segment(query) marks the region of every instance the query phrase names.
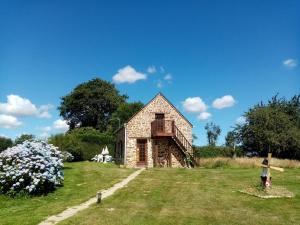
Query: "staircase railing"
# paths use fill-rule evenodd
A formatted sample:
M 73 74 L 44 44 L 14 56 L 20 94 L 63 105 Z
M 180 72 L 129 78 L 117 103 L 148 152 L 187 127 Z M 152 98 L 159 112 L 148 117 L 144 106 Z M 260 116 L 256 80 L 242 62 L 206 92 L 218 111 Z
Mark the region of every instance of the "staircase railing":
M 186 151 L 190 153 L 192 153 L 193 148 L 189 141 L 187 140 L 183 134 L 178 128 L 175 124 L 173 124 L 174 136 L 179 142 L 185 150 Z
M 157 119 L 151 122 L 151 133 L 152 137 L 166 137 L 168 136 L 173 138 L 173 139 L 177 144 L 190 161 L 192 162 L 193 166 L 197 166 L 199 164 L 195 161 L 194 156 L 194 154 L 192 144 L 188 141 L 180 130 L 175 124 L 175 122 L 176 121 L 172 120 Z
M 193 167 L 195 166 L 199 166 L 199 165 L 195 159 L 194 157 L 194 153 L 192 145 L 185 137 L 181 131 L 178 128 L 174 123 L 173 125 L 174 135 L 173 137 L 177 143 L 178 144 L 179 144 L 181 148 L 188 157 L 188 158 L 191 162 Z

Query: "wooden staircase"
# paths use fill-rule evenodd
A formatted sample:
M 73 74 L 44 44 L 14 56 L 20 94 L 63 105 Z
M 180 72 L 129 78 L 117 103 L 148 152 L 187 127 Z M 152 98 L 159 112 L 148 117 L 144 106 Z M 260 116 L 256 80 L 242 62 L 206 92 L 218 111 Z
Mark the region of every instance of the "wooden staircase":
M 187 140 L 183 134 L 175 124 L 174 120 L 167 120 L 162 119 L 158 120 L 154 120 L 151 124 L 151 133 L 152 137 L 156 138 L 163 137 L 171 137 L 172 139 L 179 148 L 185 157 L 185 158 L 187 162 L 188 166 L 193 167 L 199 166 L 194 157 L 194 151 L 191 143 Z

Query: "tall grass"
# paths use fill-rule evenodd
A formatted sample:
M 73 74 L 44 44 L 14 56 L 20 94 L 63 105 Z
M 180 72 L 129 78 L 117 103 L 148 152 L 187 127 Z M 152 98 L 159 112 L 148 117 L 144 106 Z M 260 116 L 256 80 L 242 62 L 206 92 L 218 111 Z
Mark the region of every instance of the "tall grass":
M 200 167 L 211 168 L 225 167 L 236 168 L 252 168 L 259 167 L 263 160 L 263 158 L 253 157 L 255 158 L 245 158 L 247 157 L 236 158 L 216 157 L 214 158 L 200 158 Z M 271 163 L 271 165 L 284 168 L 300 168 L 300 161 L 296 160 L 280 159 L 276 158 L 272 158 Z

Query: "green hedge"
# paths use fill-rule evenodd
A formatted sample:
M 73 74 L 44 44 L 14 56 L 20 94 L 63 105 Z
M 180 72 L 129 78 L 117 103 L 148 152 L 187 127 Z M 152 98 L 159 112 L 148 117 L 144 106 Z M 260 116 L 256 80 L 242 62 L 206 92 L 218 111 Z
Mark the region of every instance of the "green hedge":
M 89 160 L 97 154 L 101 153 L 102 149 L 107 146 L 111 155 L 115 154 L 114 153 L 114 135 L 110 133 L 102 133 L 92 128 L 77 128 L 65 134 L 58 134 L 50 137 L 48 142 L 58 147 L 62 151 L 67 151 L 71 153 L 74 157 L 74 161 Z
M 234 149 L 229 147 L 217 146 L 201 146 L 203 147 L 198 146 L 194 146 L 195 153 L 197 157 L 207 158 L 220 157 L 233 157 L 234 155 Z M 235 152 L 237 157 L 243 156 L 243 152 L 241 148 L 237 147 L 236 146 Z

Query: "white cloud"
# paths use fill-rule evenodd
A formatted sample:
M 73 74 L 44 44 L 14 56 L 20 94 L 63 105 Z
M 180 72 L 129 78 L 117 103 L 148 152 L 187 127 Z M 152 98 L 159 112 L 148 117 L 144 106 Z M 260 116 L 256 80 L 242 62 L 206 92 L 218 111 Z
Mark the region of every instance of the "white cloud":
M 54 122 L 52 128 L 57 131 L 64 132 L 66 132 L 69 128 L 69 126 L 65 120 L 59 119 L 55 121 Z
M 236 124 L 241 125 L 245 123 L 246 123 L 246 118 L 243 116 L 241 116 L 236 119 Z
M 165 68 L 162 66 L 160 66 L 160 71 L 161 73 L 165 73 Z
M 36 114 L 38 110 L 35 105 L 31 103 L 31 101 L 25 98 L 23 98 L 17 95 L 8 95 L 7 98 L 7 103 L 0 103 L 0 112 L 6 114 L 18 116 L 31 116 Z
M 10 128 L 14 128 L 18 127 L 22 125 L 22 121 L 21 123 L 16 117 L 9 115 L 0 114 L 0 127 L 8 129 Z
M 164 76 L 164 80 L 169 81 L 173 80 L 172 79 L 172 75 L 169 73 Z
M 41 132 L 41 134 L 39 135 L 41 138 L 45 138 L 49 137 L 51 133 L 55 133 L 60 132 L 64 133 L 64 132 L 68 131 L 69 127 L 69 126 L 66 121 L 61 119 L 56 119 L 51 126 L 48 126 L 39 128 L 39 129 Z
M 52 130 L 51 126 L 45 126 L 47 127 L 43 127 L 40 129 L 44 132 L 50 132 Z
M 139 80 L 144 80 L 147 78 L 146 74 L 141 73 L 136 71 L 134 68 L 129 65 L 126 66 L 118 70 L 118 73 L 113 76 L 113 80 L 114 82 L 119 84 L 120 83 L 128 83 L 130 84 L 135 82 Z
M 23 98 L 17 95 L 8 95 L 7 98 L 7 102 L 5 103 L 0 103 L 0 113 L 15 116 L 35 116 L 43 118 L 47 118 L 51 117 L 49 110 L 53 107 L 50 105 L 43 105 L 38 108 L 29 99 Z
M 190 97 L 186 99 L 182 102 L 184 110 L 188 112 L 196 113 L 205 112 L 207 108 L 207 106 L 203 100 L 199 97 Z
M 43 105 L 39 107 L 37 116 L 41 118 L 51 118 L 51 113 L 50 115 L 49 110 L 53 108 L 53 106 L 48 104 L 49 105 Z
M 234 98 L 232 98 L 234 97 L 230 95 L 226 95 L 220 98 L 215 99 L 212 104 L 213 107 L 219 109 L 220 109 L 233 106 L 236 102 Z
M 162 88 L 163 86 L 163 84 L 161 80 L 158 80 L 156 85 L 158 88 Z
M 297 60 L 293 59 L 287 59 L 282 62 L 285 67 L 289 69 L 292 69 L 296 67 L 298 63 L 297 64 Z
M 156 71 L 157 71 L 155 66 L 149 66 L 147 69 L 147 73 L 152 74 L 156 73 Z
M 212 116 L 211 113 L 207 112 L 203 112 L 199 114 L 197 118 L 200 120 L 206 120 L 210 118 Z

